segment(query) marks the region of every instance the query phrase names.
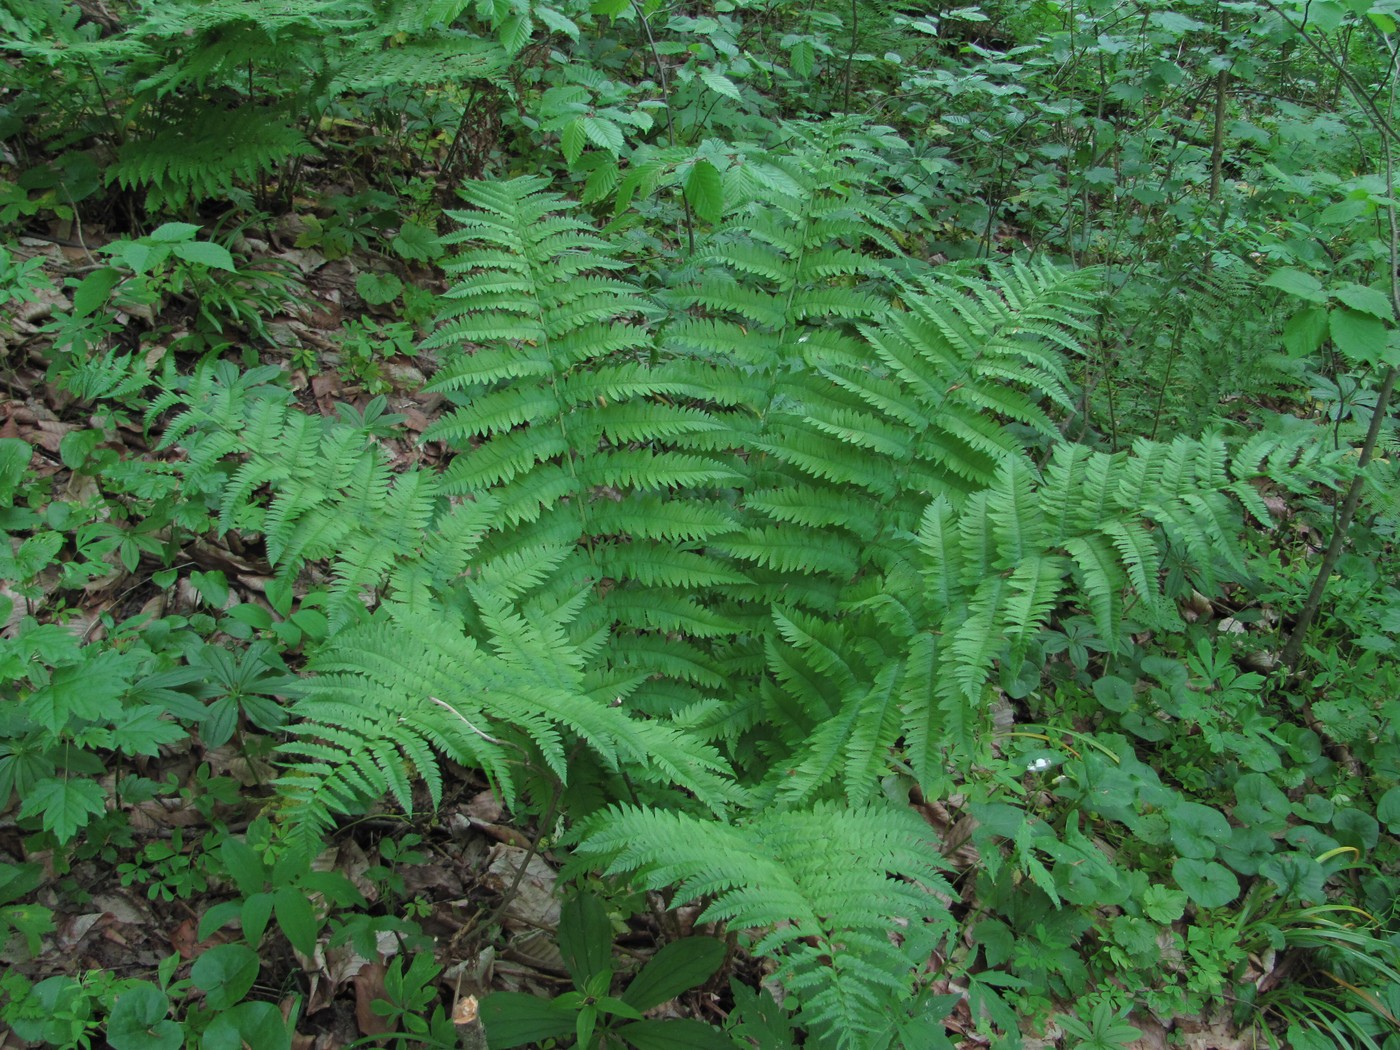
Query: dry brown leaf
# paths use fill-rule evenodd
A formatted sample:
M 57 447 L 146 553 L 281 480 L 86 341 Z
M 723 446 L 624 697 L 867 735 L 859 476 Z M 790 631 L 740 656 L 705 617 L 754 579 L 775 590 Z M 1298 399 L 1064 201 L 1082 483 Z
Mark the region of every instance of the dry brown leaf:
M 54 940 L 55 944 L 62 953 L 70 955 L 75 953 L 79 945 L 97 925 L 107 918 L 104 912 L 98 911 L 75 916 L 64 916 L 56 925 Z
M 388 1033 L 392 1028 L 387 1019 L 375 1013 L 371 1006 L 377 999 L 388 999 L 384 981 L 386 967 L 381 963 L 368 963 L 352 978 L 356 999 L 356 1019 L 362 1036 L 373 1036 Z
M 487 869 L 482 878 L 483 885 L 497 894 L 506 894 L 515 883 L 520 867 L 524 865 L 525 873 L 505 907 L 502 918 L 506 925 L 520 928 L 556 930 L 559 923 L 559 904 L 554 892 L 557 873 L 537 854 L 527 855 L 527 850 L 505 844 L 498 844 L 490 850 Z
M 1168 1028 L 1152 1015 L 1135 1014 L 1128 1016 L 1127 1022 L 1142 1031 L 1142 1037 L 1124 1045 L 1126 1050 L 1168 1050 Z

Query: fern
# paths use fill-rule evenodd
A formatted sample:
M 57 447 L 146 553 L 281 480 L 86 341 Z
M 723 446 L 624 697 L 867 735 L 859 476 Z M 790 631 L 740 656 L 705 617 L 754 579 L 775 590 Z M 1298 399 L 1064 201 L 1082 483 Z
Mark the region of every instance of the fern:
M 932 495 L 954 506 L 980 506 L 1005 463 L 1019 463 L 1027 444 L 1050 445 L 1060 437 L 1051 409 L 1067 412 L 1072 403 L 1062 352 L 1076 348 L 1090 311 L 1089 275 L 1014 266 L 989 269 L 986 279 L 954 276 L 942 283 L 906 284 L 900 302 L 840 339 L 811 340 L 801 346 L 805 368 L 791 368 L 774 380 L 774 397 L 782 404 L 748 440 L 769 456 L 765 474 L 754 476 L 746 509 L 771 519 L 712 545 L 769 571 L 769 601 L 796 602 L 833 625 L 852 674 L 832 680 L 809 646 L 796 644 L 777 618 L 764 648 L 774 685 L 763 688 L 768 722 L 788 728 L 790 774 L 769 787 L 788 803 L 805 802 L 834 781 L 854 800 L 869 796 L 869 771 L 882 765 L 902 734 L 928 735 L 919 717 L 968 724 L 966 709 L 936 715 L 921 704 L 902 719 L 898 713 L 920 689 L 905 656 L 919 631 L 943 629 L 940 612 L 928 612 L 904 550 Z M 1016 655 L 1023 652 L 1051 612 L 1066 558 L 1020 565 L 1017 543 L 1029 532 L 1037 500 L 1023 475 L 993 507 L 1001 523 L 966 515 L 964 554 L 981 553 L 968 571 L 989 582 L 972 606 L 944 680 L 961 683 L 959 696 L 976 693 L 1007 638 L 1002 629 L 1010 627 Z M 998 574 L 1014 562 L 1018 575 L 1006 582 Z M 1015 611 L 1015 623 L 1003 623 L 1004 606 Z M 811 577 L 811 587 L 798 588 L 797 575 Z
M 622 767 L 640 781 L 685 788 L 710 809 L 721 812 L 742 799 L 718 753 L 680 731 L 615 707 L 612 697 L 587 687 L 583 652 L 568 640 L 562 623 L 547 619 L 528 620 L 489 585 L 471 586 L 477 629 L 469 631 L 466 621 L 389 602 L 372 621 L 339 633 L 336 643 L 314 661 L 306 697 L 296 704 L 295 739 L 282 749 L 294 767 L 279 785 L 286 807 L 283 815 L 296 834 L 314 842 L 337 815 L 355 811 L 387 794 L 411 811 L 410 778 L 423 778 L 434 806 L 441 800 L 440 756 L 485 770 L 512 805 L 522 786 L 522 759 L 537 760 L 567 782 L 567 741 L 583 739 L 606 767 Z
M 1132 361 L 1104 378 L 1113 386 L 1120 427 L 1155 438 L 1162 433 L 1200 433 L 1231 399 L 1269 397 L 1296 388 L 1299 364 L 1277 352 L 1282 324 L 1269 301 L 1259 296 L 1260 271 L 1251 261 L 1216 250 L 1209 267 L 1200 267 L 1200 254 L 1190 253 L 1190 261 L 1148 270 L 1116 287 L 1105 303 L 1106 318 L 1115 330 L 1144 333 L 1134 340 Z
M 961 725 L 967 717 L 956 709 L 978 704 L 984 683 L 998 659 L 1014 671 L 1057 609 L 1075 594 L 1081 594 L 1109 653 L 1126 644 L 1128 600 L 1140 625 L 1161 631 L 1181 628 L 1175 602 L 1194 588 L 1212 594 L 1223 578 L 1240 579 L 1245 571 L 1240 510 L 1268 518 L 1253 483 L 1262 478 L 1296 486 L 1302 478 L 1335 486 L 1341 476 L 1334 457 L 1329 465 L 1300 438 L 1250 438 L 1232 458 L 1219 435 L 1195 441 L 1181 437 L 1167 446 L 1140 440 L 1130 454 L 1092 453 L 1073 445 L 1058 445 L 1042 477 L 1024 457 L 1005 458 L 991 486 L 957 510 L 943 497 L 926 510 L 917 536 L 936 630 L 946 638 L 941 709 Z M 1162 570 L 1170 555 L 1184 576 L 1170 586 Z
M 1014 263 L 927 273 L 889 260 L 895 243 L 877 219 L 869 155 L 837 137 L 810 140 L 778 167 L 795 192 L 776 190 L 699 245 L 689 286 L 651 296 L 619 249 L 537 178 L 468 185 L 450 242 L 453 283 L 429 346 L 442 362 L 433 384 L 451 407 L 427 434 L 453 452 L 443 473 L 395 472 L 359 427 L 302 415 L 264 371 L 240 378 L 218 365 L 167 387 L 149 417 L 175 409 L 162 446 L 183 448 L 186 479 L 210 498 L 222 528 L 260 534 L 282 573 L 324 561 L 338 633 L 318 655 L 283 756 L 282 819 L 308 840 L 386 797 L 404 809 L 440 799 L 444 759 L 483 769 L 510 803 L 539 798 L 542 784 L 597 782 L 629 792 L 634 804 L 597 814 L 576 829 L 579 856 L 710 901 L 708 917 L 757 931 L 754 951 L 778 958 L 783 985 L 802 1002 L 802 1021 L 844 1047 L 897 1045 L 925 960 L 950 927 L 929 830 L 913 815 L 876 804 L 882 776 L 910 767 L 929 798 L 948 787 L 948 749 L 976 758 L 990 680 L 1033 682 L 1042 638 L 1061 616 L 1087 611 L 1109 654 L 1136 632 L 1177 630 L 1177 598 L 1245 577 L 1244 530 L 1269 525 L 1264 483 L 1300 491 L 1337 482 L 1340 466 L 1300 434 L 1144 442 L 1116 455 L 1087 450 L 1061 437 L 1077 401 L 1068 376 L 1093 316 L 1092 275 Z
M 192 200 L 226 197 L 239 182 L 253 182 L 274 172 L 289 161 L 314 152 L 304 134 L 287 121 L 285 114 L 256 105 L 244 105 L 212 117 L 206 104 L 198 103 L 181 112 L 169 111 L 165 120 L 150 127 L 145 136 L 132 138 L 123 144 L 108 171 L 108 180 L 126 189 L 146 188 L 146 208 L 153 211 L 168 207 L 180 208 Z
M 673 903 L 702 899 L 709 902 L 700 919 L 755 931 L 754 952 L 778 960 L 778 981 L 802 1002 L 799 1018 L 810 1030 L 831 1033 L 831 1043 L 842 1048 L 894 1046 L 932 949 L 956 928 L 945 904 L 954 895 L 937 868 L 938 844 L 930 829 L 909 811 L 876 805 L 849 808 L 822 802 L 803 812 L 770 812 L 728 825 L 678 813 L 618 806 L 588 821 L 575 834 L 579 854 L 606 864 L 609 873 L 633 872 L 647 888 L 674 887 Z
M 171 386 L 155 403 L 150 416 L 177 406 L 181 409 L 170 422 L 159 447 L 183 445 L 187 458 L 183 466 L 187 488 L 205 491 L 216 508 L 219 530 L 262 534 L 269 563 L 285 577 L 294 577 L 308 562 L 328 560 L 331 566 L 326 608 L 333 627 L 359 619 L 366 603 L 373 604 L 393 573 L 406 573 L 421 550 L 437 550 L 424 539 L 438 534 L 457 513 L 441 502 L 437 477 L 417 470 L 394 476 L 379 444 L 352 425 L 337 419 L 309 415 L 289 405 L 289 391 L 260 382 L 280 373 L 275 369 L 256 369 L 240 375 L 225 362 L 196 372 L 183 391 Z
M 744 574 L 709 555 L 701 541 L 734 529 L 733 511 L 712 493 L 741 477 L 728 454 L 728 428 L 700 406 L 674 403 L 699 387 L 694 373 L 644 365 L 657 353 L 648 322 L 658 308 L 631 282 L 616 249 L 571 214 L 573 207 L 532 178 L 505 183 L 473 184 L 464 192 L 476 210 L 452 213 L 462 229 L 445 240 L 466 248 L 448 264 L 456 276 L 442 324 L 428 344 L 448 352 L 433 385 L 460 406 L 447 414 L 427 433 L 460 449 L 443 478 L 449 494 L 489 493 L 500 502 L 511 529 L 486 542 L 481 560 L 512 559 L 520 548 L 559 541 L 579 545 L 550 581 L 561 597 L 593 582 L 597 606 L 590 619 L 623 637 L 676 630 L 723 633 L 725 626 L 696 599 L 707 588 L 745 583 Z M 633 651 L 618 651 L 617 666 L 635 668 L 654 644 L 653 637 Z M 630 693 L 645 681 L 631 670 L 617 677 L 618 690 Z
M 127 25 L 97 37 L 97 24 L 75 25 L 76 16 L 41 4 L 27 14 L 25 31 L 5 43 L 8 51 L 44 67 L 87 102 L 88 116 L 75 122 L 80 136 L 106 135 L 115 157 L 106 174 L 109 184 L 144 194 L 147 210 L 181 209 L 196 200 L 225 198 L 252 187 L 265 197 L 272 181 L 289 201 L 302 159 L 318 151 L 310 135 L 328 104 L 361 105 L 363 98 L 404 84 L 451 84 L 494 79 L 506 63 L 502 47 L 444 27 L 423 4 L 406 4 L 332 3 L 327 0 L 166 0 L 134 6 Z M 52 120 L 63 126 L 73 120 L 67 105 L 53 107 Z M 50 130 L 61 138 L 74 129 L 62 126 Z

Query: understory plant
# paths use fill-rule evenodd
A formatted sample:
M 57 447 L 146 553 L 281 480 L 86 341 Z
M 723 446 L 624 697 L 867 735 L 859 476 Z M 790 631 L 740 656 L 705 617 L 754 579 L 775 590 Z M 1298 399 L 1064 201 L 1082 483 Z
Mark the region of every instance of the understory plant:
M 396 1045 L 814 1048 L 1012 1046 L 1057 1026 L 1067 1047 L 1129 1046 L 1155 1020 L 1226 1015 L 1265 1044 L 1396 1047 L 1400 780 L 1394 432 L 1386 413 L 1396 374 L 1395 12 L 1382 4 L 1113 1 L 914 12 L 861 2 L 669 9 L 651 0 L 89 4 L 28 0 L 0 11 L 11 89 L 0 93 L 0 219 L 25 236 L 0 252 L 7 417 L 0 441 L 0 800 L 18 830 L 0 863 L 0 947 L 20 965 L 43 955 L 98 868 L 153 907 L 218 897 L 188 923 L 201 943 L 137 972 L 6 973 L 0 1018 L 23 1039 L 57 1045 L 291 1047 L 308 996 L 295 971 L 350 952 L 385 968 L 360 1017 Z M 562 869 L 561 993 L 482 991 L 479 1018 L 443 1009 L 434 907 L 407 887 L 446 830 L 433 821 L 471 777 L 510 812 L 491 832 Z M 483 961 L 518 884 L 451 945 Z M 326 362 L 309 341 L 283 369 L 274 351 L 315 314 L 332 318 Z M 359 879 L 321 867 L 374 837 L 379 859 Z M 191 825 L 148 836 L 133 817 L 145 807 L 191 814 Z M 644 925 L 666 942 L 635 966 L 624 933 Z M 335 406 L 332 362 L 372 398 Z
M 1138 756 L 1179 719 L 1198 721 L 1193 680 L 1248 697 L 1257 684 L 1208 647 L 1190 665 L 1144 651 L 1138 637 L 1189 637 L 1182 604 L 1246 583 L 1251 533 L 1273 525 L 1263 486 L 1305 495 L 1339 483 L 1345 465 L 1306 428 L 1136 444 L 1130 452 L 1104 453 L 1065 440 L 1057 424 L 1075 405 L 1066 367 L 1091 319 L 1087 276 L 1038 265 L 927 273 L 892 259 L 883 229 L 863 216 L 861 158 L 837 140 L 789 165 L 804 191 L 721 229 L 697 246 L 695 290 L 649 296 L 611 244 L 536 180 L 468 185 L 448 269 L 457 276 L 430 349 L 443 363 L 434 382 L 453 406 L 426 436 L 461 450 L 444 471 L 390 474 L 375 447 L 342 422 L 317 421 L 251 386 L 259 377 L 207 371 L 157 404 L 185 407 L 168 429 L 229 526 L 265 531 L 272 564 L 291 574 L 309 557 L 332 556 L 330 642 L 314 656 L 284 754 L 285 827 L 303 847 L 383 794 L 410 809 L 416 779 L 441 797 L 440 755 L 485 771 L 512 806 L 549 808 L 553 790 L 578 800 L 568 812 L 576 855 L 710 904 L 706 916 L 755 932 L 751 950 L 774 957 L 810 1043 L 843 1047 L 904 1045 L 940 1030 L 932 987 L 955 925 L 930 829 L 890 800 L 971 791 L 984 858 L 1009 849 L 1011 865 L 1057 910 L 1113 901 L 1150 928 L 1182 913 L 1143 901 L 1150 884 L 1121 865 L 1159 866 L 1199 908 L 1227 906 L 1260 863 L 1210 801 L 1209 781 L 1148 779 Z M 1065 710 L 1041 694 L 1055 667 L 1050 637 L 1071 620 L 1111 676 L 1081 686 L 1122 721 L 1087 751 L 1071 744 Z M 1061 770 L 1051 822 L 1028 814 L 1014 756 L 1008 765 L 991 714 L 998 695 L 1021 704 Z M 1146 836 L 1130 855 L 1107 853 L 1078 829 L 1092 811 Z M 328 465 L 307 475 L 256 449 L 291 446 Z M 1184 983 L 1180 1006 L 1226 990 L 1226 973 Z M 1259 729 L 1255 769 L 1276 770 L 1281 739 Z

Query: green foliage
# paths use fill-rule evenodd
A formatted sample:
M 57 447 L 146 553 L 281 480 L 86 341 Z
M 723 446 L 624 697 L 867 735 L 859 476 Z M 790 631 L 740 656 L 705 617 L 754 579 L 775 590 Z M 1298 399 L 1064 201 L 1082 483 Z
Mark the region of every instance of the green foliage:
M 1070 1043 L 1076 1050 L 1109 1050 L 1128 1045 L 1142 1036 L 1141 1030 L 1122 1022 L 1125 1011 L 1115 1012 L 1112 1003 L 1104 998 L 1093 1004 L 1087 1023 L 1084 1019 L 1084 1005 L 1078 1016 L 1061 1015 L 1056 1020 L 1071 1039 L 1077 1041 Z
M 559 946 L 576 990 L 546 1001 L 524 993 L 500 992 L 488 996 L 481 1005 L 481 1016 L 491 1047 L 510 1048 L 574 1034 L 577 1047 L 606 1047 L 615 1036 L 627 1045 L 652 1050 L 724 1050 L 734 1044 L 718 1030 L 693 1019 L 679 1018 L 646 1020 L 642 1014 L 709 980 L 726 956 L 724 944 L 711 938 L 689 937 L 664 945 L 616 997 L 610 994 L 613 977 L 611 920 L 604 902 L 584 891 L 572 895 L 561 907 Z
M 115 154 L 105 174 L 107 185 L 143 193 L 148 212 L 189 210 L 201 200 L 237 198 L 251 190 L 259 203 L 290 202 L 305 161 L 318 154 L 317 124 L 330 107 L 342 100 L 353 103 L 389 84 L 431 85 L 493 78 L 505 60 L 501 50 L 448 28 L 421 3 L 394 4 L 389 12 L 364 4 L 287 4 L 272 0 L 250 3 L 220 2 L 137 4 L 115 31 L 99 34 L 97 22 L 80 20 L 79 9 L 37 2 L 20 5 L 25 31 L 10 36 L 5 47 L 29 78 L 49 80 L 33 112 L 27 115 L 26 139 L 33 144 L 98 142 Z M 84 166 L 70 167 L 63 177 L 69 203 L 95 193 L 98 183 Z
M 483 775 L 541 854 L 676 905 L 693 902 L 721 936 L 671 939 L 628 980 L 617 978 L 611 907 L 586 890 L 566 901 L 556 937 L 574 989 L 552 999 L 498 992 L 481 1003 L 491 1045 L 947 1047 L 950 1010 L 974 1039 L 1010 1043 L 1055 1021 L 1076 1047 L 1120 1047 L 1138 1038 L 1135 1007 L 1165 1018 L 1217 1009 L 1294 1045 L 1385 1046 L 1394 1034 L 1399 753 L 1393 428 L 1387 420 L 1395 356 L 1392 13 L 1361 6 L 1101 4 L 913 12 L 864 3 L 667 10 L 651 0 L 329 3 L 238 2 L 88 5 L 29 0 L 0 12 L 13 89 L 0 98 L 0 221 L 92 251 L 54 304 L 30 239 L 0 250 L 0 295 L 18 307 L 0 337 L 37 339 L 45 376 L 21 353 L 3 378 L 23 428 L 0 439 L 0 795 L 34 860 L 0 865 L 0 937 L 19 960 L 44 950 L 80 874 L 96 866 L 161 902 L 220 894 L 199 919 L 200 952 L 139 974 L 5 975 L 0 1018 L 23 1038 L 63 1045 L 289 1047 L 295 1025 L 262 992 L 297 1000 L 291 961 L 400 942 L 372 1008 L 396 1043 L 454 1042 L 412 881 L 462 769 Z M 308 297 L 289 273 L 233 254 L 293 239 L 355 278 L 336 340 L 341 377 L 375 397 L 328 410 L 273 363 L 269 321 Z M 386 806 L 413 824 L 356 883 L 320 868 L 330 836 L 379 827 Z M 736 959 L 728 1032 L 690 1019 L 641 1017 Z M 1323 564 L 1329 603 L 1287 675 L 1278 656 L 1332 535 L 1347 551 Z M 146 803 L 187 807 L 203 824 L 140 840 L 127 816 Z M 232 752 L 268 781 L 241 785 L 211 763 Z M 431 386 L 413 392 L 388 359 L 415 355 Z M 312 272 L 307 281 L 327 304 L 352 283 Z M 749 955 L 771 970 L 770 989 L 749 989 Z M 190 747 L 189 773 L 155 779 Z M 293 363 L 322 370 L 310 341 Z M 483 947 L 496 918 L 464 933 Z M 1282 957 L 1297 979 L 1270 985 Z
M 939 876 L 911 861 L 932 849 L 896 811 L 869 808 L 880 776 L 907 767 L 926 793 L 942 790 L 949 756 L 980 752 L 993 672 L 1019 696 L 1042 674 L 1047 633 L 1068 610 L 1083 609 L 1106 660 L 1129 652 L 1135 631 L 1181 632 L 1178 601 L 1247 580 L 1244 513 L 1265 528 L 1273 521 L 1259 485 L 1304 492 L 1338 481 L 1338 463 L 1303 434 L 1137 443 L 1131 453 L 1096 453 L 1060 437 L 1075 403 L 1065 362 L 1089 328 L 1089 276 L 1015 264 L 973 273 L 899 274 L 864 249 L 889 242 L 868 205 L 833 188 L 864 156 L 840 145 L 833 156 L 808 151 L 790 168 L 808 189 L 708 238 L 695 264 L 710 275 L 683 297 L 646 295 L 621 254 L 535 179 L 469 185 L 448 269 L 457 276 L 429 349 L 444 363 L 434 383 L 455 405 L 426 435 L 460 450 L 440 479 L 418 469 L 391 476 L 366 423 L 306 417 L 261 372 L 206 368 L 161 397 L 151 415 L 179 405 L 163 441 L 185 448 L 185 482 L 209 493 L 222 527 L 264 533 L 270 560 L 288 574 L 312 560 L 331 558 L 330 642 L 314 656 L 283 754 L 282 817 L 303 854 L 342 816 L 386 796 L 413 812 L 417 784 L 440 803 L 443 758 L 484 770 L 512 806 L 540 796 L 534 779 L 623 778 L 654 808 L 609 810 L 581 826 L 576 849 L 693 896 L 718 895 L 710 916 L 760 931 L 754 950 L 779 957 L 802 1024 L 845 1046 L 881 1045 L 930 1022 L 915 991 L 921 962 L 949 929 Z M 1073 847 L 1077 873 L 1055 835 L 1008 830 L 1020 865 L 1056 900 L 1097 900 L 1115 871 L 1093 847 Z M 1175 802 L 1172 841 L 1187 854 L 1171 870 L 1201 905 L 1226 904 L 1239 890 L 1234 874 L 1215 859 L 1218 831 Z M 731 826 L 708 818 L 763 799 L 770 806 Z M 866 885 L 851 884 L 854 856 L 873 858 Z M 1231 675 L 1212 661 L 1199 672 L 1228 687 Z M 884 938 L 891 921 L 908 931 L 898 946 Z M 657 851 L 628 853 L 613 838 Z
M 467 633 L 460 612 L 455 620 L 418 616 L 410 606 L 391 603 L 370 623 L 338 635 L 337 643 L 316 660 L 319 673 L 296 712 L 303 718 L 293 730 L 298 739 L 283 747 L 295 763 L 279 786 L 288 805 L 287 814 L 301 836 L 319 836 L 334 815 L 390 792 L 403 808 L 412 809 L 412 782 L 421 778 L 435 804 L 443 788 L 436 752 L 485 770 L 512 803 L 517 797 L 520 775 L 513 767 L 522 752 L 562 778 L 567 775 L 567 744 L 575 738 L 588 743 L 608 767 L 622 764 L 638 779 L 690 789 L 701 803 L 720 811 L 738 798 L 719 755 L 662 723 L 636 718 L 587 685 L 583 654 L 567 640 L 563 624 L 544 617 L 532 622 L 513 610 L 507 599 L 486 583 L 470 587 L 471 613 L 482 629 L 479 642 Z
M 759 814 L 740 824 L 719 824 L 676 813 L 618 807 L 593 818 L 579 837 L 579 852 L 608 862 L 610 871 L 637 872 L 648 887 L 675 886 L 679 900 L 712 898 L 704 915 L 739 928 L 762 930 L 754 949 L 761 954 L 780 956 L 782 984 L 802 1000 L 801 1021 L 831 1036 L 822 1042 L 840 1047 L 896 1045 L 909 1012 L 917 976 L 932 949 L 953 927 L 944 902 L 951 891 L 933 860 L 938 850 L 922 822 L 905 811 L 879 806 L 854 808 L 820 803 L 810 810 Z M 898 944 L 887 935 L 893 925 L 902 931 Z

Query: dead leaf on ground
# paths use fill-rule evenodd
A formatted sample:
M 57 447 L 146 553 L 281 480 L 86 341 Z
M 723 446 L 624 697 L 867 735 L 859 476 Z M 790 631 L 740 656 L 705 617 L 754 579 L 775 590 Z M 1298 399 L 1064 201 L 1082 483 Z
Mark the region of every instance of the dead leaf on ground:
M 528 854 L 527 850 L 502 843 L 491 848 L 487 869 L 482 878 L 483 885 L 495 893 L 505 895 L 515 885 L 520 868 L 524 865 L 525 873 L 505 907 L 502 918 L 506 925 L 521 928 L 557 929 L 560 918 L 560 906 L 555 894 L 556 872 L 537 854 Z
M 1142 1031 L 1142 1037 L 1124 1045 L 1124 1050 L 1168 1050 L 1169 1044 L 1168 1039 L 1169 1029 L 1153 1015 L 1141 1015 L 1136 1013 L 1128 1017 L 1128 1023 Z
M 389 998 L 384 982 L 386 968 L 382 963 L 375 962 L 364 965 L 352 979 L 356 1000 L 356 1019 L 362 1036 L 375 1036 L 385 1034 L 392 1028 L 387 1019 L 375 1013 L 371 1006 L 376 1000 Z

